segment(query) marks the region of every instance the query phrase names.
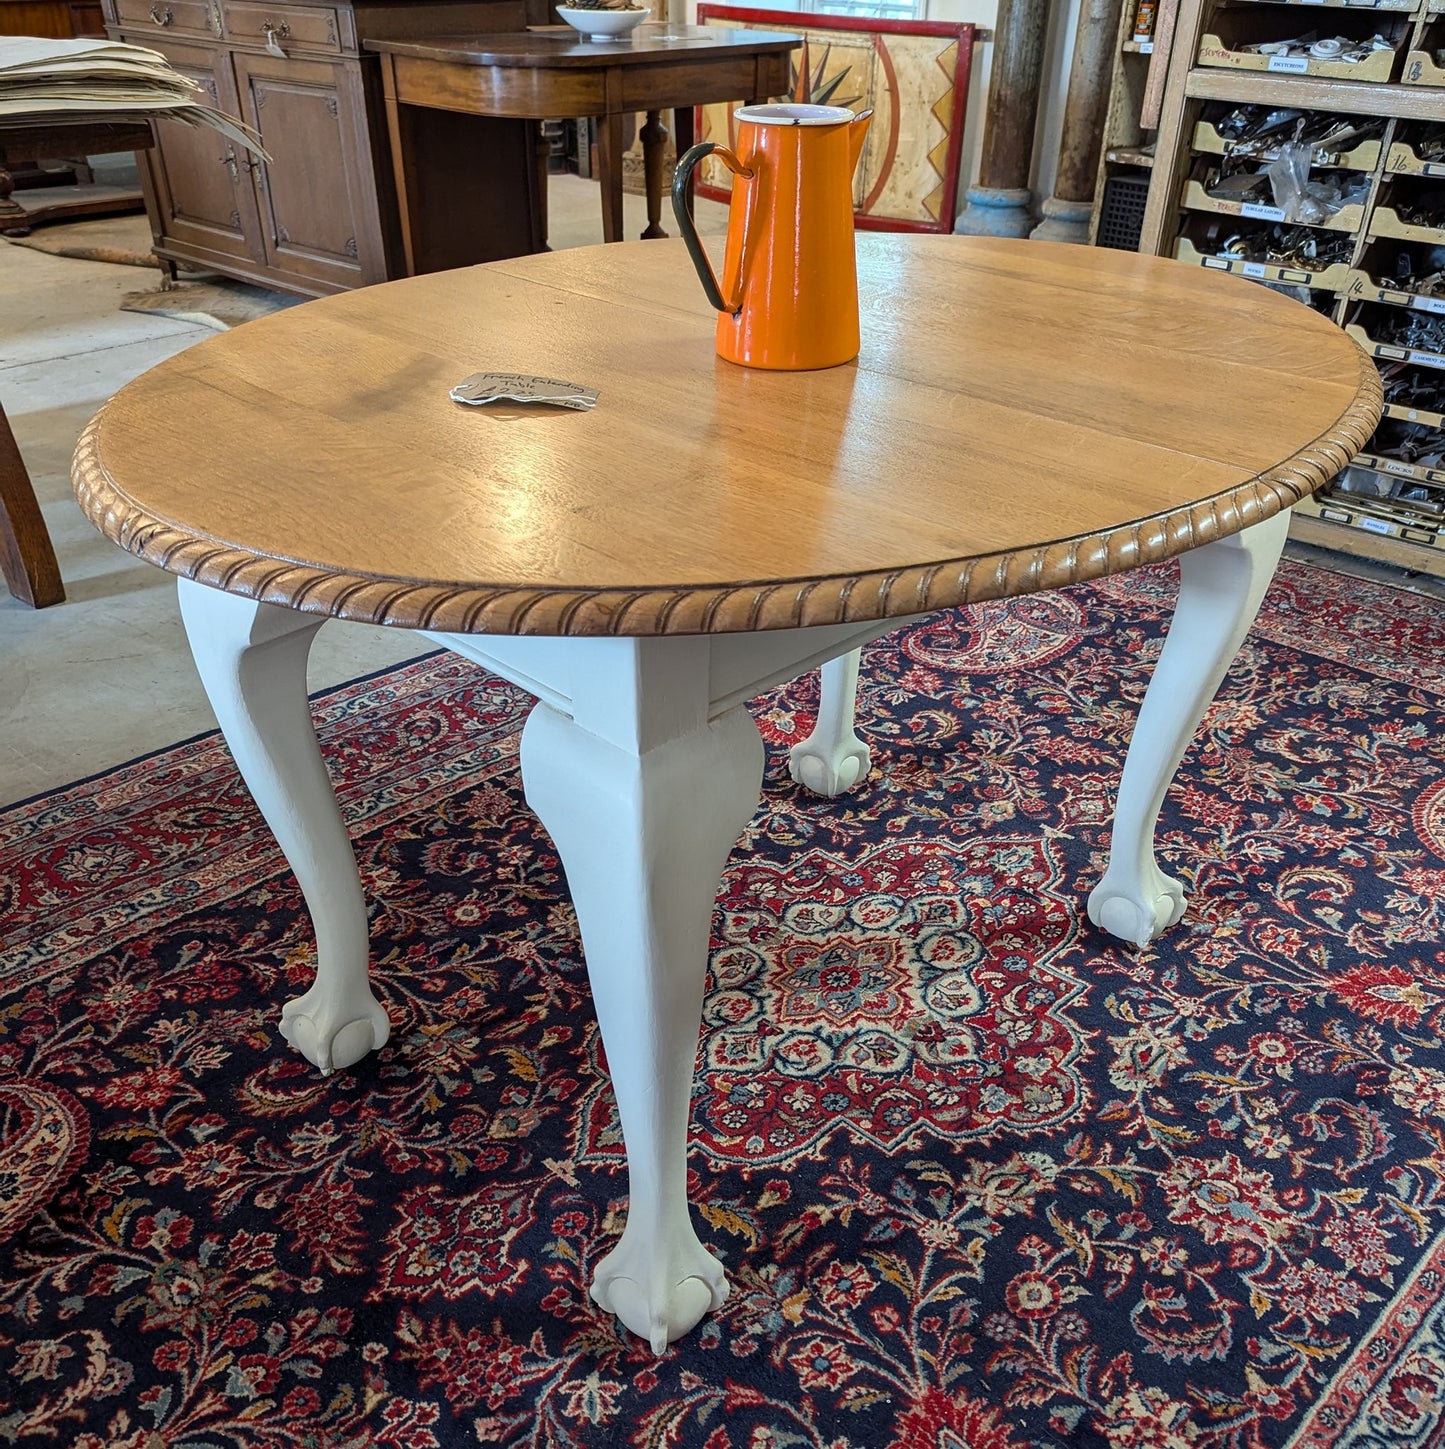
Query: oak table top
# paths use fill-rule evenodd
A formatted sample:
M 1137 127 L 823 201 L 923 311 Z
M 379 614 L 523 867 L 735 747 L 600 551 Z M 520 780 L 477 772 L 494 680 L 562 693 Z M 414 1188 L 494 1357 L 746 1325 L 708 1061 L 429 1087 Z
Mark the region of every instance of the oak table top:
M 757 630 L 886 618 L 1071 583 L 1173 555 L 1266 519 L 1335 476 L 1371 434 L 1381 410 L 1379 375 L 1347 335 L 1307 308 L 1260 286 L 1153 257 L 1073 246 L 936 235 L 859 235 L 863 344 L 857 364 L 801 374 L 740 369 L 713 354 L 713 318 L 681 242 L 635 243 L 534 256 L 379 285 L 293 308 L 194 346 L 125 387 L 94 419 L 79 444 L 73 479 L 84 511 L 115 542 L 169 571 L 249 597 L 350 620 L 467 633 L 637 636 Z M 477 370 L 531 372 L 600 389 L 595 411 L 455 405 L 448 389 Z

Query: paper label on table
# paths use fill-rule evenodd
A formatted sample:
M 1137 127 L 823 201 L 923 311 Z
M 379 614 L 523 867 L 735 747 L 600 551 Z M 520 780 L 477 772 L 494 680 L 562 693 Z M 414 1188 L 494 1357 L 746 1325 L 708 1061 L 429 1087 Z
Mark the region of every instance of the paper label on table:
M 1285 220 L 1285 213 L 1282 208 L 1256 203 L 1241 203 L 1240 215 L 1246 218 L 1276 222 L 1281 222 Z
M 579 410 L 590 410 L 595 404 L 599 395 L 598 391 L 578 384 L 532 375 L 505 373 L 475 373 L 451 389 L 449 395 L 453 401 L 473 406 L 497 402 L 550 405 Z
M 1297 74 L 1304 74 L 1308 72 L 1309 60 L 1305 57 L 1292 57 L 1275 54 L 1268 57 L 1267 71 Z
M 1240 271 L 1244 277 L 1262 279 L 1267 277 L 1267 267 L 1263 264 L 1255 262 L 1246 262 L 1241 265 Z

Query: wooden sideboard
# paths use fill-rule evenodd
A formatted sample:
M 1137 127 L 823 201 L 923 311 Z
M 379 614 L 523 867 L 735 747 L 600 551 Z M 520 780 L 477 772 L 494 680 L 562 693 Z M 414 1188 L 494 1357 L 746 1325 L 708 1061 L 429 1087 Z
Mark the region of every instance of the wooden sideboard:
M 363 51 L 365 41 L 523 29 L 528 22 L 527 0 L 367 0 L 271 4 L 264 0 L 103 0 L 108 32 L 115 38 L 152 47 L 201 85 L 209 103 L 244 120 L 259 132 L 271 159 L 260 163 L 213 131 L 163 123 L 155 127 L 156 146 L 140 158 L 156 252 L 165 264 L 184 263 L 304 295 L 333 293 L 405 274 L 377 56 Z M 441 115 L 424 150 L 431 235 L 421 271 L 538 251 L 545 241 L 537 128 L 528 122 Z
M 98 35 L 103 32 L 102 0 L 0 0 L 0 35 L 20 35 L 59 39 Z

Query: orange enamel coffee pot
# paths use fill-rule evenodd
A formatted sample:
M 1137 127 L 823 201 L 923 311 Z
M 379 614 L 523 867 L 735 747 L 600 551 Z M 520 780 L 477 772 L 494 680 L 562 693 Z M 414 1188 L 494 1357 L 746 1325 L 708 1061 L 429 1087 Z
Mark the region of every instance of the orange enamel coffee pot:
M 672 191 L 674 214 L 707 296 L 719 313 L 715 350 L 726 360 L 750 367 L 784 370 L 822 369 L 855 359 L 860 345 L 853 214 L 852 179 L 871 115 L 832 106 L 786 103 L 746 106 L 732 113 L 738 125 L 736 151 L 707 141 L 691 147 L 678 161 Z M 689 178 L 698 161 L 713 153 L 734 175 L 721 283 L 716 277 L 688 207 Z

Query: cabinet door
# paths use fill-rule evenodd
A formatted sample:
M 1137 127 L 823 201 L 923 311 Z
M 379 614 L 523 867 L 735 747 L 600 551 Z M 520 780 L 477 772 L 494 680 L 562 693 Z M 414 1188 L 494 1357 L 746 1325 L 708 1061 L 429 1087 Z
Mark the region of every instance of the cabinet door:
M 227 256 L 261 261 L 261 252 L 255 241 L 259 230 L 250 175 L 251 157 L 216 131 L 170 122 L 156 125 L 157 148 L 146 154 L 154 187 L 162 237 Z M 226 53 L 150 36 L 138 37 L 163 54 L 174 68 L 201 85 L 203 102 L 235 116 L 239 111 Z
M 363 275 L 362 239 L 374 231 L 374 220 L 369 220 L 363 161 L 369 166 L 362 98 L 354 62 L 330 62 L 237 53 L 234 62 L 244 116 L 258 131 L 272 160 L 256 169 L 256 194 L 261 216 L 261 238 L 269 265 L 306 279 L 350 288 L 378 278 Z

